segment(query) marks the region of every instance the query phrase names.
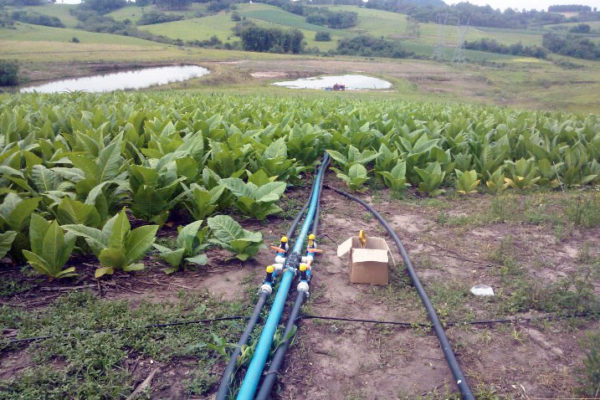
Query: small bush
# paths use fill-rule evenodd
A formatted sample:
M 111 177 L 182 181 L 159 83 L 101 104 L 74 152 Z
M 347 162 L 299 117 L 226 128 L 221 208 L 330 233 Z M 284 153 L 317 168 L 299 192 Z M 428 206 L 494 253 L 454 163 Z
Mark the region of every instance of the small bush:
M 315 37 L 315 41 L 323 41 L 321 42 L 331 41 L 331 37 L 329 32 L 323 31 L 319 31 L 321 32 L 316 32 Z
M 600 334 L 592 334 L 580 345 L 586 352 L 586 357 L 583 362 L 584 363 L 584 367 L 582 371 L 582 377 L 580 381 L 581 385 L 581 394 L 587 396 L 591 396 L 591 398 L 596 398 L 600 393 Z
M 0 60 L 0 86 L 15 86 L 19 84 L 18 73 L 19 67 L 17 63 L 12 61 L 8 61 Z
M 184 18 L 183 15 L 179 15 L 167 14 L 155 11 L 149 11 L 151 12 L 144 13 L 137 23 L 139 25 L 146 25 L 157 24 L 175 21 L 181 20 Z
M 72 37 L 71 42 L 74 43 L 80 43 L 80 41 L 77 37 L 73 36 L 75 37 Z

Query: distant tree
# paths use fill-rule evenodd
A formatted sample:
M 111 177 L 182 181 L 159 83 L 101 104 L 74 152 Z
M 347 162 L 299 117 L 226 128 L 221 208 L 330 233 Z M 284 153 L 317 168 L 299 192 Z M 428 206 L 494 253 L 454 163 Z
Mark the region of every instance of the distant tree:
M 591 29 L 590 25 L 586 24 L 579 24 L 569 29 L 569 32 L 576 33 L 581 33 L 586 34 L 590 33 Z
M 543 35 L 543 46 L 555 53 L 578 58 L 594 60 L 600 60 L 600 45 L 599 45 L 587 38 L 574 35 L 561 35 L 554 33 L 547 33 Z
M 548 7 L 548 11 L 551 12 L 589 12 L 591 11 L 591 7 L 583 5 L 554 5 Z
M 264 28 L 251 25 L 241 31 L 240 36 L 242 40 L 242 46 L 244 50 L 250 51 L 267 52 L 290 53 L 296 54 L 302 52 L 303 48 L 303 42 L 304 36 L 302 32 L 296 29 L 286 31 L 276 28 Z
M 159 8 L 169 10 L 180 10 L 188 8 L 189 6 L 192 2 L 192 0 L 161 0 L 159 1 L 155 0 L 155 3 Z
M 382 38 L 377 38 L 366 35 L 361 35 L 348 39 L 343 39 L 338 42 L 337 51 L 338 54 L 347 55 L 356 55 L 370 57 L 378 57 L 401 58 L 411 55 L 411 53 L 405 51 L 398 42 L 386 40 Z
M 0 86 L 13 86 L 18 85 L 19 81 L 18 75 L 19 67 L 17 63 L 13 61 L 0 60 Z
M 320 41 L 324 42 L 331 41 L 331 36 L 329 32 L 325 31 L 320 31 L 315 33 L 315 41 Z
M 89 9 L 97 12 L 101 14 L 105 14 L 115 10 L 123 7 L 127 5 L 127 0 L 82 0 L 81 7 L 85 9 Z

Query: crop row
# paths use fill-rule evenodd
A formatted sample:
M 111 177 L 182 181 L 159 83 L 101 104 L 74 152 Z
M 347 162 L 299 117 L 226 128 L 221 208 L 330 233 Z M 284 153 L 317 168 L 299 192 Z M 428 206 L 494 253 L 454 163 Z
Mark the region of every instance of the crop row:
M 333 171 L 351 188 L 360 191 L 368 180 L 388 186 L 393 194 L 400 195 L 410 185 L 433 197 L 449 186 L 455 186 L 458 193 L 467 194 L 482 190 L 500 192 L 510 187 L 523 189 L 535 186 L 565 187 L 600 183 L 600 117 L 543 112 L 518 112 L 500 108 L 406 103 L 385 100 L 333 99 L 303 99 L 162 93 L 94 95 L 76 94 L 0 97 L 0 195 L 0 256 L 9 255 L 16 263 L 26 259 L 38 272 L 54 277 L 70 276 L 76 272 L 66 265 L 72 252 L 93 253 L 100 262 L 97 277 L 117 269 L 132 270 L 144 267 L 138 262 L 152 247 L 157 229 L 168 220 L 172 209 L 184 210 L 194 222 L 180 229 L 175 248 L 153 245 L 173 272 L 187 263 L 205 264 L 204 250 L 211 245 L 223 246 L 243 260 L 254 255 L 263 241 L 260 234 L 243 230 L 229 215 L 234 209 L 239 216 L 262 220 L 281 211 L 277 204 L 287 185 L 300 183 L 302 173 L 311 170 L 326 149 L 334 160 Z M 125 206 L 135 217 L 152 224 L 131 229 Z

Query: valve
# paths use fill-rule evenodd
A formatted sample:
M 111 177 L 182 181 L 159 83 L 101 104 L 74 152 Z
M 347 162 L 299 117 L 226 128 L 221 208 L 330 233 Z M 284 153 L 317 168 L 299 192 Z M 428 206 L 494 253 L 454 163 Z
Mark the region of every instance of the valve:
M 281 237 L 280 242 L 280 248 L 286 251 L 284 252 L 287 253 L 289 249 L 289 245 L 287 235 L 286 237 L 285 235 Z
M 300 280 L 303 281 L 307 281 L 308 279 L 308 268 L 307 264 L 302 263 L 299 267 L 300 275 Z
M 272 292 L 272 287 L 275 268 L 273 265 L 270 265 L 266 267 L 266 276 L 264 281 L 262 285 L 261 284 L 260 292 L 262 293 L 266 293 L 270 295 Z

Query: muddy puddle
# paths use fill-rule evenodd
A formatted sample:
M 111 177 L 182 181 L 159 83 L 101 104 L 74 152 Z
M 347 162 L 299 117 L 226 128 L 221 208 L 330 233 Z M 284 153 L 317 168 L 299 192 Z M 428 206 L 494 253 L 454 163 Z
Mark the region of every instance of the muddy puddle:
M 389 82 L 378 78 L 362 75 L 356 75 L 348 74 L 346 75 L 322 76 L 298 79 L 293 81 L 274 82 L 273 85 L 286 87 L 293 89 L 332 89 L 336 86 L 343 86 L 345 90 L 363 90 L 388 89 L 393 85 Z

